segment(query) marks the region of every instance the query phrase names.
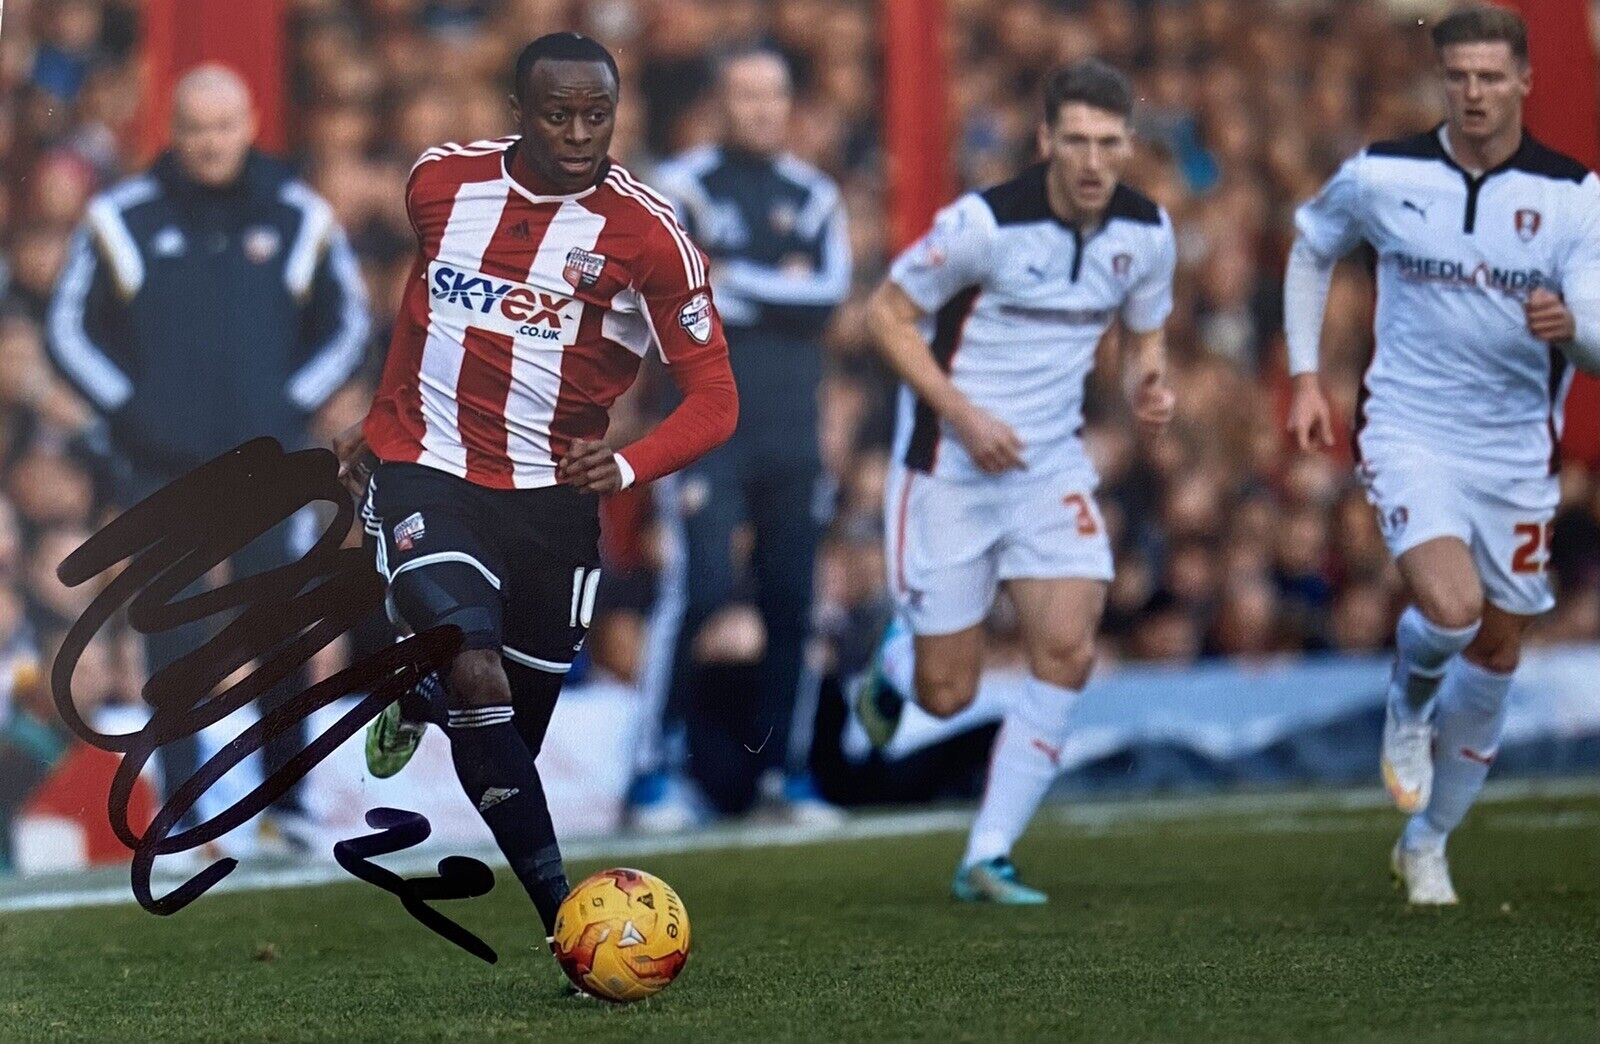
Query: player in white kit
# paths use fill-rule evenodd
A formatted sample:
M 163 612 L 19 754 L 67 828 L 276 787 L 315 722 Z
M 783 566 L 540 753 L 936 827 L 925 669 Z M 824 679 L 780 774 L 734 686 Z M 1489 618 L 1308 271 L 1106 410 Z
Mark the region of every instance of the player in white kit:
M 1009 854 L 1055 776 L 1071 710 L 1087 680 L 1113 559 L 1094 494 L 1098 479 L 1081 439 L 1083 390 L 1102 335 L 1119 319 L 1131 357 L 1130 392 L 1137 421 L 1152 433 L 1169 423 L 1175 404 L 1165 378 L 1164 322 L 1171 309 L 1175 245 L 1170 220 L 1160 207 L 1118 180 L 1130 152 L 1131 87 L 1112 67 L 1091 59 L 1057 71 L 1046 82 L 1039 146 L 1045 160 L 1009 182 L 962 197 L 939 214 L 931 231 L 898 258 L 871 302 L 869 320 L 876 345 L 903 381 L 893 468 L 886 496 L 888 578 L 902 618 L 914 635 L 916 700 L 940 718 L 954 715 L 974 699 L 982 652 L 982 623 L 1002 582 L 1015 602 L 1031 675 L 1025 700 L 1006 717 L 992 751 L 989 782 L 952 890 L 958 899 L 1024 904 L 1045 902 L 1044 894 L 1019 882 Z M 885 685 L 862 691 L 856 705 L 876 742 L 887 742 L 902 701 Z
M 1315 199 L 1301 207 L 1285 285 L 1286 330 L 1295 391 L 1289 424 L 1302 449 L 1331 444 L 1328 407 L 1318 384 L 1318 343 L 1333 264 L 1363 240 L 1377 253 L 1375 354 L 1363 381 L 1356 417 L 1358 471 L 1413 603 L 1400 618 L 1380 765 L 1396 806 L 1412 815 L 1390 859 L 1413 904 L 1456 903 L 1444 844 L 1480 791 L 1501 739 L 1506 700 L 1526 626 L 1555 603 L 1546 570 L 1550 522 L 1558 504 L 1557 463 L 1562 407 L 1575 363 L 1593 369 L 1600 354 L 1600 181 L 1582 165 L 1537 143 L 1522 127 L 1522 106 L 1531 84 L 1524 24 L 1516 14 L 1495 7 L 1472 7 L 1445 16 L 1431 31 L 1443 74 L 1448 117 L 1442 126 L 1411 138 L 1374 144 L 1346 162 Z

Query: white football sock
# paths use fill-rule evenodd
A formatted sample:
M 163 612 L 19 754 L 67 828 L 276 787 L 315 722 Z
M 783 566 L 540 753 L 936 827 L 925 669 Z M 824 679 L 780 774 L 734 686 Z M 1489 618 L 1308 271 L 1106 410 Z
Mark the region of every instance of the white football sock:
M 1003 719 L 1020 701 L 1019 689 L 1026 689 L 1026 684 L 1006 677 L 980 676 L 973 702 L 953 716 L 946 718 L 937 718 L 921 708 L 913 699 L 907 701 L 892 739 L 885 749 L 886 756 L 892 760 L 906 756 L 918 750 L 959 734 Z
M 1060 687 L 1029 677 L 1020 705 L 1006 714 L 992 749 L 988 778 L 980 807 L 972 827 L 962 867 L 1008 854 L 1028 824 L 1059 771 L 1060 752 L 1068 733 L 1068 719 L 1082 691 Z
M 1435 723 L 1434 779 L 1429 804 L 1408 822 L 1405 834 L 1405 847 L 1413 849 L 1442 849 L 1449 833 L 1458 826 L 1481 791 L 1498 748 L 1505 723 L 1507 695 L 1513 675 L 1492 672 L 1459 657 L 1451 662 L 1439 691 Z
M 1449 660 L 1468 646 L 1476 636 L 1481 620 L 1459 629 L 1442 628 L 1428 620 L 1416 605 L 1411 605 L 1400 617 L 1396 630 L 1398 666 L 1388 692 L 1389 702 L 1396 715 L 1403 720 L 1414 721 L 1425 715 Z

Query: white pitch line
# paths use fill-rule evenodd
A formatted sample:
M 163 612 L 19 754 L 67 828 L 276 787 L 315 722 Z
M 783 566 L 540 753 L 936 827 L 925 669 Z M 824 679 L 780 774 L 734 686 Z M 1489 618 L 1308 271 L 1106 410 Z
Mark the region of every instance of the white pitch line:
M 1128 832 L 1156 824 L 1187 826 L 1197 819 L 1244 818 L 1226 829 L 1241 833 L 1335 832 L 1365 827 L 1361 820 L 1341 820 L 1326 814 L 1389 808 L 1387 797 L 1377 787 L 1343 790 L 1247 793 L 1149 799 L 1123 799 L 1077 804 L 1058 803 L 1048 815 L 1053 822 L 1092 836 Z M 972 821 L 970 808 L 865 814 L 831 827 L 778 826 L 735 826 L 663 837 L 613 837 L 581 839 L 562 844 L 568 860 L 608 860 L 747 848 L 781 847 L 910 836 L 964 830 Z M 241 867 L 211 890 L 212 895 L 351 882 L 355 879 L 332 861 L 289 866 Z M 68 888 L 0 897 L 0 912 L 122 905 L 134 901 L 127 884 L 112 886 Z M 1514 780 L 1489 784 L 1479 804 L 1531 799 L 1555 799 L 1600 796 L 1600 780 Z M 449 852 L 434 850 L 382 858 L 381 864 L 399 874 L 433 873 L 439 859 L 448 854 L 470 855 L 498 868 L 506 864 L 496 849 L 480 848 Z M 1600 822 L 1600 816 L 1586 811 L 1489 819 L 1496 828 L 1533 830 L 1584 827 Z M 154 891 L 162 894 L 188 877 L 157 872 Z M 1317 813 L 1315 817 L 1295 819 L 1297 813 Z
M 1380 786 L 1331 790 L 1301 790 L 1279 793 L 1271 791 L 1172 797 L 1149 801 L 1123 800 L 1078 804 L 1063 802 L 1056 806 L 1058 821 L 1070 826 L 1093 828 L 1112 823 L 1163 823 L 1195 817 L 1237 817 L 1290 814 L 1296 812 L 1356 812 L 1391 808 L 1391 802 Z M 1480 803 L 1536 799 L 1554 799 L 1600 796 L 1600 780 L 1574 778 L 1570 779 L 1521 779 L 1491 782 L 1485 788 Z

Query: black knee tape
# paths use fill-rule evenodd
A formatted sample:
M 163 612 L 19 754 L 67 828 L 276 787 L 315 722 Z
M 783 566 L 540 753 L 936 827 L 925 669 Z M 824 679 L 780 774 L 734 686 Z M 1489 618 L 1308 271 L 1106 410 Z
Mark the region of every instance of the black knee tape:
M 390 597 L 403 622 L 415 633 L 446 624 L 459 627 L 463 634 L 463 649 L 500 649 L 502 642 L 502 615 L 500 594 L 476 568 L 466 563 L 452 561 L 433 563 L 400 572 L 390 583 Z

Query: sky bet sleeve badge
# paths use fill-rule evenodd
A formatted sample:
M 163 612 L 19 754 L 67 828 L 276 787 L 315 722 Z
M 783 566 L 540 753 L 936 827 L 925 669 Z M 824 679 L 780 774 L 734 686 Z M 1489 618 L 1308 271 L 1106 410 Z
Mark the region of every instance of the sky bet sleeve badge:
M 678 319 L 680 324 L 695 341 L 701 344 L 707 344 L 710 338 L 712 326 L 711 315 L 711 300 L 705 292 L 696 294 L 681 307 Z

